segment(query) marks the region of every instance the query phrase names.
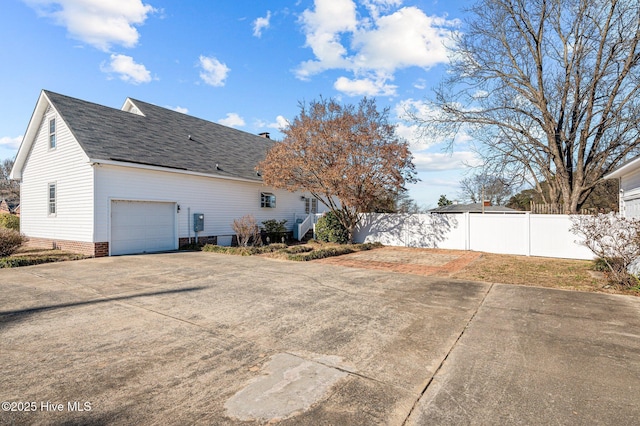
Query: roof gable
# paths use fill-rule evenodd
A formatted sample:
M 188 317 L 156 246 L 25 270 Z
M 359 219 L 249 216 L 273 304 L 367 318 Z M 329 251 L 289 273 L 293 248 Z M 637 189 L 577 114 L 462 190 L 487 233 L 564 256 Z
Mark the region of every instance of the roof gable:
M 261 181 L 254 167 L 264 159 L 268 150 L 274 144 L 272 140 L 137 100 L 128 98 L 121 109 L 112 108 L 47 91 L 43 91 L 31 121 L 45 110 L 40 105 L 44 99 L 56 109 L 88 157 L 94 162 L 116 162 L 126 164 L 135 164 L 193 172 L 222 177 Z M 27 142 L 32 135 L 26 135 L 23 144 Z
M 38 130 L 43 117 L 51 106 L 51 104 L 43 90 L 40 94 L 19 148 L 10 175 L 10 179 L 21 179 L 23 169 L 37 135 Z

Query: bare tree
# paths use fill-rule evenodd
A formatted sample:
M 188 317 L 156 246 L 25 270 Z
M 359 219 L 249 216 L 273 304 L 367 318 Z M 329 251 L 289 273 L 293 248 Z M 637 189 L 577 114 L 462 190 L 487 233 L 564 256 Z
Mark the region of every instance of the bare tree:
M 0 199 L 5 198 L 11 201 L 18 201 L 20 198 L 20 187 L 18 182 L 10 179 L 10 174 L 13 167 L 14 161 L 10 159 L 6 159 L 0 163 Z
M 461 198 L 472 203 L 480 203 L 484 201 L 489 201 L 494 205 L 502 205 L 507 202 L 513 193 L 510 182 L 501 177 L 482 172 L 465 178 L 460 181 L 460 186 L 461 190 L 460 194 Z
M 493 174 L 517 176 L 527 180 L 542 194 L 541 182 L 546 181 L 550 187 L 544 202 L 563 202 L 566 214 L 578 211 L 601 178 L 630 156 L 638 152 L 640 112 L 640 48 L 640 5 L 638 0 L 480 0 L 469 11 L 472 16 L 452 53 L 450 76 L 440 85 L 430 103 L 438 113 L 427 119 L 419 119 L 428 131 L 451 135 L 463 129 L 482 143 L 477 147 Z
M 300 113 L 283 131 L 285 138 L 271 148 L 266 157 L 257 167 L 266 185 L 293 191 L 301 190 L 307 191 L 333 211 L 349 233 L 349 239 L 353 239 L 353 232 L 360 219 L 359 213 L 369 210 L 373 202 L 403 191 L 406 182 L 415 182 L 415 170 L 407 142 L 399 138 L 395 132 L 395 126 L 388 122 L 388 108 L 378 112 L 375 100 L 365 98 L 357 105 L 340 105 L 335 100 L 320 99 L 300 106 Z

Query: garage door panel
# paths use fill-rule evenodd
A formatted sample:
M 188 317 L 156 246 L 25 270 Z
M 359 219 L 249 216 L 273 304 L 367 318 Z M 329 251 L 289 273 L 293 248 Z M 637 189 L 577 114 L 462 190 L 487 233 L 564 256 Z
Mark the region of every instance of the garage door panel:
M 177 240 L 175 232 L 175 203 L 132 201 L 113 201 L 111 208 L 111 255 L 166 251 L 175 249 Z

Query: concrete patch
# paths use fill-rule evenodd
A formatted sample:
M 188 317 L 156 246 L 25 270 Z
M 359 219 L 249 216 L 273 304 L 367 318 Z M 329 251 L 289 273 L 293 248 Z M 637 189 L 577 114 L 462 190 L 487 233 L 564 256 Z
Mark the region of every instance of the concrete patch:
M 266 375 L 251 380 L 248 385 L 233 396 L 224 404 L 229 416 L 245 421 L 250 420 L 262 420 L 281 419 L 304 412 L 326 395 L 332 386 L 342 378 L 348 376 L 345 372 L 319 363 L 303 359 L 289 354 L 280 353 L 273 356 L 265 368 Z

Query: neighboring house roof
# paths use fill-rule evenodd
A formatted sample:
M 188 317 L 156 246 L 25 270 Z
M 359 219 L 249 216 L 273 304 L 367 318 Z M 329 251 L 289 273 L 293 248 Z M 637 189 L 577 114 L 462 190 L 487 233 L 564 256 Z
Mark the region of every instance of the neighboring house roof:
M 610 179 L 619 178 L 636 170 L 640 168 L 640 156 L 637 156 L 624 163 L 608 174 L 604 176 L 604 179 Z
M 462 213 L 466 212 L 475 213 L 483 213 L 483 208 L 482 203 L 473 203 L 469 204 L 454 204 L 443 206 L 433 209 L 429 210 L 430 213 Z M 484 212 L 489 213 L 523 213 L 523 212 L 510 208 L 503 206 L 484 206 Z
M 274 141 L 269 139 L 130 98 L 126 99 L 123 109 L 116 109 L 43 90 L 24 138 L 23 143 L 16 158 L 19 168 L 14 177 L 19 178 L 37 130 L 30 127 L 39 126 L 40 116 L 46 112 L 46 104 L 50 104 L 65 122 L 91 162 L 131 163 L 199 173 L 209 175 L 258 181 L 262 180 L 255 170 L 256 165 L 263 160 Z

